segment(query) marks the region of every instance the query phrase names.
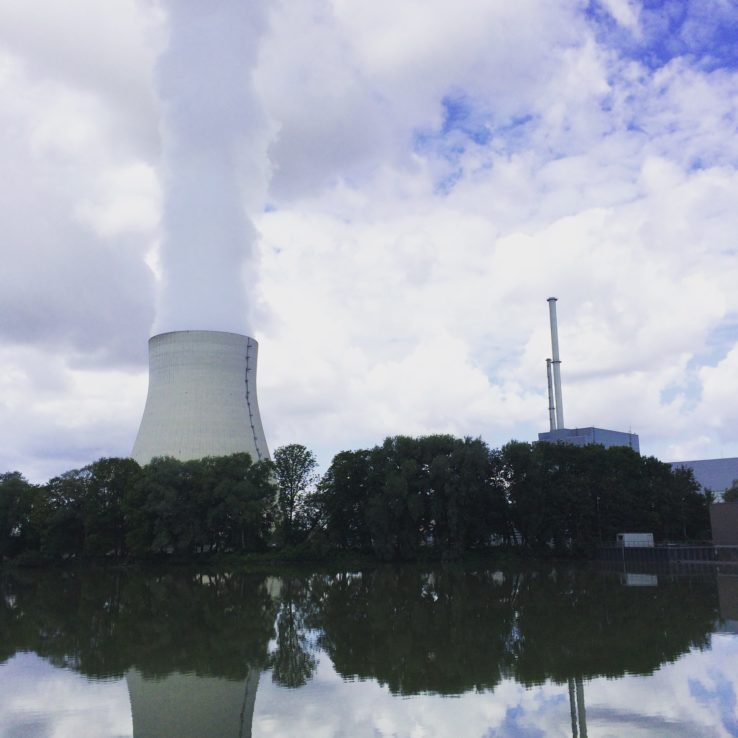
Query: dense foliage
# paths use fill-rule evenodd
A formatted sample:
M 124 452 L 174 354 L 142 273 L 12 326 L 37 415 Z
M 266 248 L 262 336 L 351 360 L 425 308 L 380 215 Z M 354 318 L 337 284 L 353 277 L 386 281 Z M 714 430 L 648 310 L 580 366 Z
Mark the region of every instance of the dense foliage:
M 511 442 L 499 450 L 489 448 L 482 440 L 441 435 L 416 438 L 394 436 L 373 449 L 337 453 L 325 475 L 318 482 L 314 454 L 296 443 L 276 450 L 275 461 L 252 462 L 247 453 L 185 462 L 159 457 L 142 468 L 131 459 L 103 458 L 79 470 L 69 471 L 38 487 L 29 483 L 17 472 L 0 475 L 0 554 L 1 558 L 60 559 L 83 557 L 141 558 L 174 554 L 183 557 L 228 551 L 245 552 L 299 545 L 306 551 L 358 551 L 386 560 L 414 559 L 428 555 L 455 558 L 467 551 L 498 545 L 516 545 L 536 553 L 591 555 L 599 543 L 614 543 L 616 532 L 653 532 L 658 542 L 709 539 L 709 494 L 702 494 L 689 469 L 672 471 L 668 465 L 625 448 L 577 447 L 563 444 Z
M 722 500 L 725 502 L 738 502 L 738 480 L 733 480 L 731 486 L 723 493 Z
M 7 556 L 22 554 L 25 558 L 118 557 L 144 557 L 160 554 L 190 555 L 201 552 L 252 551 L 266 547 L 273 526 L 275 489 L 270 461 L 253 463 L 248 453 L 183 462 L 170 458 L 158 458 L 142 468 L 132 459 L 113 458 L 101 459 L 81 469 L 67 472 L 41 486 L 31 485 L 17 473 L 0 476 L 0 551 Z
M 339 548 L 371 551 L 382 559 L 412 558 L 428 548 L 447 556 L 496 543 L 517 543 L 532 551 L 591 554 L 598 543 L 614 543 L 617 532 L 652 532 L 659 541 L 683 541 L 709 538 L 709 495 L 702 494 L 689 469 L 672 471 L 669 465 L 622 447 L 606 449 L 597 445 L 579 447 L 563 444 L 511 442 L 498 451 L 478 439 L 433 436 L 421 438 L 394 437 L 372 450 L 339 453 L 318 487 L 328 541 Z

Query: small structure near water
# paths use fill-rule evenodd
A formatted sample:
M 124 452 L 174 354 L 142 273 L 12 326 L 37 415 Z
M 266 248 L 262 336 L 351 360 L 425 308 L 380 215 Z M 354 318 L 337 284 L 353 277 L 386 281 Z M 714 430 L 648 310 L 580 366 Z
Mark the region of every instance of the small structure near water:
M 618 533 L 616 537 L 616 542 L 618 546 L 630 548 L 654 548 L 654 540 L 653 533 Z

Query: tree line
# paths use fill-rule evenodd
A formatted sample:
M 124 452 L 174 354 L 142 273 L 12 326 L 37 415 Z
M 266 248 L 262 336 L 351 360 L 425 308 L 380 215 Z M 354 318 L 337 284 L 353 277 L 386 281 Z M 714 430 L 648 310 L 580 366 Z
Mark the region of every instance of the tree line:
M 427 557 L 455 558 L 469 551 L 512 545 L 537 554 L 591 556 L 600 543 L 613 543 L 618 532 L 652 532 L 658 541 L 689 541 L 709 539 L 709 493 L 702 493 L 690 470 L 677 469 L 624 447 L 574 446 L 563 444 L 513 442 L 494 450 L 480 439 L 435 435 L 416 438 L 393 436 L 373 448 L 337 453 L 323 477 L 316 474 L 317 462 L 312 452 L 296 443 L 276 449 L 273 460 L 253 461 L 247 453 L 184 462 L 165 456 L 142 467 L 129 458 L 103 458 L 83 468 L 66 472 L 42 485 L 32 485 L 18 471 L 0 475 L 0 557 L 32 560 L 106 557 L 124 559 L 289 549 L 325 556 L 334 551 L 360 552 L 385 560 L 409 560 Z

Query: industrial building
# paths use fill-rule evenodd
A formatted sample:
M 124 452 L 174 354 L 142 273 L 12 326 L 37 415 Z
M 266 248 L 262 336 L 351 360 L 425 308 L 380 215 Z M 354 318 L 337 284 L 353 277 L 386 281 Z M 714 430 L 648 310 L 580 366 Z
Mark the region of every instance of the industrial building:
M 166 456 L 186 460 L 248 452 L 254 461 L 269 457 L 257 401 L 256 380 L 258 345 L 253 338 L 234 333 L 192 330 L 158 334 L 149 340 L 149 383 L 147 399 L 139 431 L 132 452 L 132 457 L 141 465 L 147 464 L 152 458 Z
M 721 494 L 727 489 L 731 487 L 733 481 L 738 479 L 738 458 L 733 458 L 712 459 L 685 461 L 669 462 L 672 469 L 683 468 L 691 469 L 696 480 L 704 490 L 709 490 L 717 494 Z
M 640 452 L 639 443 L 639 438 L 637 434 L 592 427 L 570 429 L 564 428 L 538 433 L 538 441 L 559 442 L 580 446 L 598 444 L 607 448 L 615 446 L 626 446 L 632 448 L 635 452 Z
M 552 351 L 552 358 L 546 358 L 549 408 L 549 431 L 537 434 L 539 442 L 565 443 L 580 446 L 599 444 L 607 448 L 615 446 L 627 446 L 640 453 L 639 438 L 637 434 L 593 427 L 575 428 L 566 428 L 564 422 L 561 376 L 561 363 L 559 348 L 556 305 L 557 297 L 548 298 Z
M 738 547 L 738 502 L 724 502 L 722 503 L 715 503 L 710 505 L 710 513 L 713 542 L 716 546 L 725 546 Z

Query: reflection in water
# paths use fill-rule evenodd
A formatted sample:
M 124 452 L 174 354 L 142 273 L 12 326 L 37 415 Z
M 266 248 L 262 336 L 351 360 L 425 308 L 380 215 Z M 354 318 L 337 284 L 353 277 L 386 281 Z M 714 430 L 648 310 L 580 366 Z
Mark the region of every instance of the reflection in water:
M 313 680 L 323 653 L 344 680 L 371 680 L 400 695 L 455 695 L 491 690 L 512 680 L 526 686 L 550 683 L 568 685 L 571 731 L 576 738 L 587 738 L 584 682 L 602 676 L 616 678 L 628 674 L 648 674 L 692 649 L 705 649 L 719 617 L 717 584 L 715 577 L 634 576 L 624 578 L 582 567 L 555 567 L 501 570 L 386 566 L 358 572 L 323 573 L 292 571 L 276 576 L 214 572 L 205 574 L 171 570 L 161 574 L 81 572 L 5 574 L 0 580 L 1 661 L 20 651 L 33 651 L 54 664 L 94 678 L 126 677 L 130 697 L 134 738 L 161 736 L 250 736 L 260 672 L 268 672 L 275 687 L 296 690 Z M 729 584 L 720 579 L 720 595 L 732 591 Z
M 725 631 L 734 633 L 738 633 L 738 575 L 718 574 L 718 587 L 721 617 Z
M 158 679 L 145 679 L 137 669 L 131 669 L 126 675 L 131 705 L 134 738 L 158 738 L 169 735 L 179 738 L 250 738 L 254 706 L 259 678 L 257 670 L 252 670 L 243 682 L 217 678 L 177 673 Z
M 573 738 L 587 738 L 586 708 L 584 698 L 584 690 L 581 678 L 574 679 L 570 678 L 568 682 L 572 732 Z

